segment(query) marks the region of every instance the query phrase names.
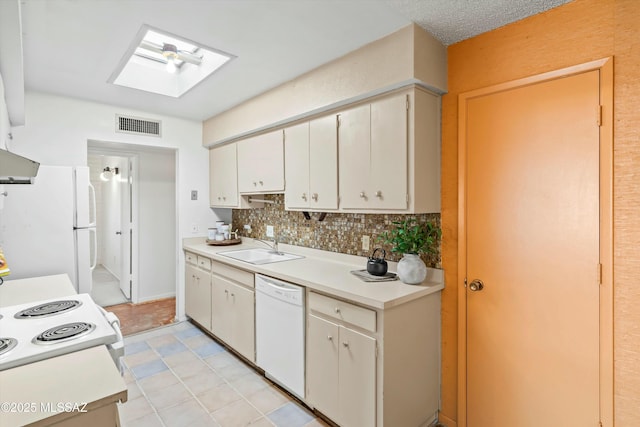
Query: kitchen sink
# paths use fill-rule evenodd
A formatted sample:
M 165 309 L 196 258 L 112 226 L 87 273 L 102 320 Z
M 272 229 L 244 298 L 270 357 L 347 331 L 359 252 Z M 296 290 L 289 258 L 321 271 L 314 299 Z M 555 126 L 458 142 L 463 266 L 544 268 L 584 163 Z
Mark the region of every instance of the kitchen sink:
M 290 253 L 278 252 L 269 249 L 259 248 L 253 249 L 246 249 L 227 251 L 218 252 L 218 254 L 224 256 L 237 260 L 257 265 L 267 264 L 286 261 L 303 258 L 303 256 L 291 254 Z

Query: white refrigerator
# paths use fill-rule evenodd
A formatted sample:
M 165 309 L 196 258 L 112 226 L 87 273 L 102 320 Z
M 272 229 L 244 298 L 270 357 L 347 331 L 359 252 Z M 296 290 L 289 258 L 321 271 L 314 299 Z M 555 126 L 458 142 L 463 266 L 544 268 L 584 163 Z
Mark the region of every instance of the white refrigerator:
M 5 280 L 18 279 L 46 275 L 67 273 L 79 293 L 91 293 L 91 277 L 97 261 L 97 251 L 95 191 L 89 180 L 89 167 L 41 166 L 33 184 L 23 184 L 5 185 L 6 194 L 3 208 L 0 212 L 0 245 L 3 249 L 11 273 Z

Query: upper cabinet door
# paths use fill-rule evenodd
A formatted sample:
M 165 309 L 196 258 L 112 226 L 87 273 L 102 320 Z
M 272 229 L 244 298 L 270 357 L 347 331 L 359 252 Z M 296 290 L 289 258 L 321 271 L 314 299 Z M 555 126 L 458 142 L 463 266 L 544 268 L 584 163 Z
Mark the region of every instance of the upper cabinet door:
M 236 143 L 226 145 L 212 148 L 209 153 L 210 157 L 210 206 L 233 207 L 238 206 L 238 187 L 237 166 Z
M 284 161 L 283 130 L 278 130 L 243 140 L 238 142 L 238 185 L 240 193 L 275 193 L 284 191 Z
M 305 209 L 309 208 L 310 197 L 309 192 L 309 123 L 306 122 L 301 124 L 285 129 L 284 144 L 285 172 L 285 209 Z
M 407 147 L 408 143 L 408 94 L 400 95 L 376 101 L 371 104 L 371 132 L 370 161 L 371 167 L 369 192 L 371 196 L 369 200 L 371 209 L 407 209 L 408 195 Z
M 338 154 L 339 158 L 339 184 L 340 204 L 341 208 L 350 209 L 369 209 L 368 201 L 373 195 L 369 193 L 370 169 L 370 105 L 368 104 L 341 113 L 339 120 Z
M 310 197 L 309 208 L 316 210 L 333 210 L 338 208 L 338 159 L 337 126 L 336 116 L 332 115 L 309 121 L 309 189 Z

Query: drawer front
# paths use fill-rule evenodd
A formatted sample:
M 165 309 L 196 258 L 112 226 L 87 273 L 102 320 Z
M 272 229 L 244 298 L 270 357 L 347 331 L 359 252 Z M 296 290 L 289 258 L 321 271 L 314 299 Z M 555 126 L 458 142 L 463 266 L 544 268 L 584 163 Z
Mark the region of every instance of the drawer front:
M 197 255 L 194 254 L 190 252 L 186 252 L 185 250 L 185 257 L 186 263 L 192 264 L 193 265 L 197 265 Z
M 205 270 L 210 271 L 211 269 L 211 259 L 201 256 L 197 256 L 197 265 L 201 268 Z
M 312 292 L 309 292 L 309 309 L 318 312 L 330 317 L 362 328 L 372 332 L 376 332 L 376 312 L 353 304 L 332 298 Z
M 235 281 L 251 288 L 255 288 L 254 281 L 254 274 L 250 272 L 239 269 L 219 262 L 213 261 L 211 267 L 214 274 L 231 279 Z

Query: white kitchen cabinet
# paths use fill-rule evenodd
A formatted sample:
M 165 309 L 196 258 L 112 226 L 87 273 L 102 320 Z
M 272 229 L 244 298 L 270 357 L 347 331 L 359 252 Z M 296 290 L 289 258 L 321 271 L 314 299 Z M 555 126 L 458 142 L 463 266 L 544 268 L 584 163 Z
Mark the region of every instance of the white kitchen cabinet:
M 185 269 L 185 314 L 207 330 L 211 330 L 211 276 L 210 271 L 204 270 L 193 264 L 187 262 Z M 204 258 L 199 256 L 196 258 Z
M 284 159 L 283 130 L 278 130 L 248 138 L 237 142 L 238 184 L 239 192 L 244 194 L 267 193 L 280 193 L 284 191 Z
M 344 427 L 370 427 L 376 425 L 376 339 L 361 333 L 350 327 L 348 323 L 340 320 L 345 314 L 347 318 L 358 318 L 360 313 L 348 313 L 352 308 L 365 310 L 347 303 L 310 293 L 310 310 L 331 318 L 325 319 L 313 314 L 309 314 L 307 336 L 307 398 L 314 407 Z M 325 309 L 328 301 L 335 301 L 335 308 L 332 313 Z M 367 309 L 371 313 L 375 316 L 375 312 Z
M 285 209 L 292 209 L 326 211 L 338 209 L 338 164 L 337 141 L 337 123 L 335 114 L 313 120 L 285 129 Z
M 212 278 L 211 307 L 211 332 L 225 342 L 232 348 L 251 362 L 255 362 L 255 292 L 253 288 L 253 274 L 214 262 L 212 266 L 213 273 Z M 225 274 L 230 272 L 229 277 Z
M 238 185 L 237 162 L 236 143 L 211 148 L 209 152 L 210 166 L 210 205 L 214 207 L 235 207 L 239 206 Z
M 339 113 L 338 149 L 340 210 L 368 212 L 428 213 L 440 211 L 440 142 L 439 97 L 417 87 L 382 97 Z

